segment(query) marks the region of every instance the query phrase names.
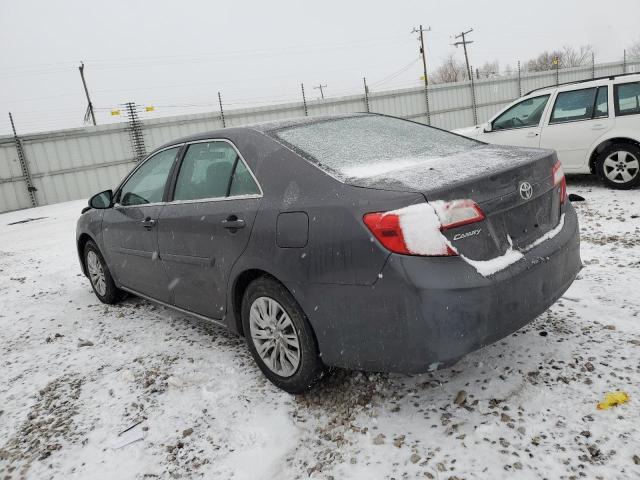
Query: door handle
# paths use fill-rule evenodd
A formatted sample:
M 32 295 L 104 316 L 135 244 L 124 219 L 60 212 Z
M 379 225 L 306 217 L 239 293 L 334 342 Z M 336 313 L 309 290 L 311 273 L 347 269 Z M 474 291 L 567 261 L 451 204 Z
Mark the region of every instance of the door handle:
M 149 230 L 155 226 L 156 224 L 156 220 L 149 217 L 148 217 L 140 222 L 145 229 Z
M 531 132 L 526 135 L 527 138 L 533 138 L 539 136 L 539 133 L 533 132 Z
M 606 128 L 606 126 L 602 124 L 596 124 L 591 127 L 592 130 L 602 130 Z
M 245 221 L 239 218 L 235 215 L 231 215 L 225 219 L 221 221 L 222 227 L 234 231 L 245 227 Z

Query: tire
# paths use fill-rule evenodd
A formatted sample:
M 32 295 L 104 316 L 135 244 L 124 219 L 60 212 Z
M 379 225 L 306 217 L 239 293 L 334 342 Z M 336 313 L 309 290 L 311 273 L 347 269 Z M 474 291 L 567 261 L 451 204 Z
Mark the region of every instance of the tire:
M 247 288 L 243 297 L 241 310 L 243 329 L 248 346 L 255 361 L 265 376 L 277 387 L 291 394 L 298 394 L 308 391 L 324 375 L 324 366 L 321 361 L 315 335 L 303 311 L 291 294 L 281 283 L 270 277 L 260 277 L 252 282 Z
M 85 244 L 84 255 L 84 260 L 87 274 L 94 292 L 100 301 L 106 304 L 115 304 L 124 297 L 124 292 L 117 288 L 114 282 L 107 265 L 96 244 L 91 239 Z
M 596 166 L 597 172 L 604 184 L 611 188 L 625 190 L 632 189 L 640 184 L 640 148 L 634 144 L 626 143 L 617 143 L 608 147 L 600 153 L 597 159 Z

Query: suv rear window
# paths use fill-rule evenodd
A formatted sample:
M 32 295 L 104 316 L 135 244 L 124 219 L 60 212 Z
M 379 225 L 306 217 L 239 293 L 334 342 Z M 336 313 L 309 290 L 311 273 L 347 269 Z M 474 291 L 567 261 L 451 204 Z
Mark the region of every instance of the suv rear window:
M 395 170 L 412 166 L 434 158 L 445 157 L 481 146 L 480 142 L 421 124 L 391 117 L 368 115 L 333 119 L 280 130 L 275 133 L 276 137 L 313 162 L 339 179 L 371 177 Z
M 615 105 L 616 115 L 619 116 L 634 114 L 640 114 L 640 82 L 620 84 L 615 85 Z

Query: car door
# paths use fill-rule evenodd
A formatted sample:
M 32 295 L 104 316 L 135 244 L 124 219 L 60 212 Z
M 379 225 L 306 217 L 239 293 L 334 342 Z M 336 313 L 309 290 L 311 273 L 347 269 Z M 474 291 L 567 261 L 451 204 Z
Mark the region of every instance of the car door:
M 168 302 L 169 298 L 168 278 L 162 264 L 158 259 L 157 231 L 158 221 L 161 212 L 170 174 L 180 147 L 172 147 L 159 152 L 144 161 L 129 177 L 116 192 L 114 207 L 106 210 L 103 219 L 103 238 L 109 258 L 109 266 L 121 286 L 164 302 Z
M 176 173 L 170 201 L 162 210 L 158 225 L 158 242 L 160 257 L 168 275 L 174 305 L 183 309 L 212 318 L 219 319 L 225 317 L 227 281 L 231 268 L 246 247 L 262 195 L 259 185 L 234 145 L 227 140 L 211 140 L 192 143 L 188 145 Z
M 541 96 L 527 98 L 515 104 L 499 115 L 494 120 L 490 122 L 490 130 L 481 131 L 478 137 L 479 140 L 494 144 L 529 147 L 539 147 L 541 127 L 541 120 L 546 109 L 550 95 L 546 94 Z
M 606 85 L 557 92 L 552 110 L 541 134 L 541 147 L 555 149 L 566 172 L 589 173 L 588 159 L 592 145 L 613 128 L 615 120 L 610 114 L 610 107 L 609 89 Z

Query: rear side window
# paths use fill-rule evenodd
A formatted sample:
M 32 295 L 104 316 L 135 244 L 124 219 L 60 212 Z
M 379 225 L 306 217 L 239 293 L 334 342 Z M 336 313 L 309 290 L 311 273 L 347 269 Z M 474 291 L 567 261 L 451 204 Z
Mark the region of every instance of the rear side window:
M 640 82 L 634 82 L 636 83 L 619 84 L 614 86 L 615 96 L 615 108 L 617 116 L 621 116 L 633 114 L 640 114 Z
M 260 190 L 248 169 L 242 161 L 239 161 L 236 166 L 232 180 L 229 195 L 230 196 L 255 195 L 260 194 Z
M 585 89 L 563 92 L 558 93 L 549 124 L 572 121 L 592 119 L 593 115 L 597 92 L 596 88 Z
M 260 193 L 258 188 L 250 173 L 240 158 L 236 150 L 229 143 L 220 141 L 212 141 L 193 144 L 189 146 L 181 165 L 174 192 L 173 200 L 193 200 L 223 198 L 232 195 L 247 194 L 245 193 L 234 193 L 241 191 L 253 193 Z
M 379 175 L 392 170 L 419 164 L 427 160 L 441 158 L 445 162 L 447 156 L 477 148 L 483 144 L 474 140 L 421 124 L 391 117 L 368 115 L 333 119 L 279 130 L 274 133 L 276 138 L 339 179 L 369 177 Z
M 544 95 L 539 97 L 529 98 L 518 103 L 511 107 L 494 120 L 492 126 L 492 130 L 500 130 L 529 127 L 534 127 L 538 125 L 540 121 L 550 95 Z

